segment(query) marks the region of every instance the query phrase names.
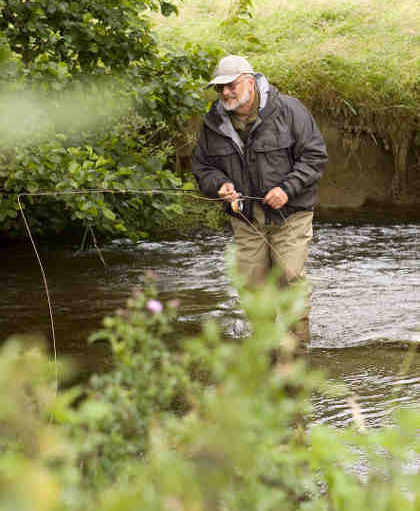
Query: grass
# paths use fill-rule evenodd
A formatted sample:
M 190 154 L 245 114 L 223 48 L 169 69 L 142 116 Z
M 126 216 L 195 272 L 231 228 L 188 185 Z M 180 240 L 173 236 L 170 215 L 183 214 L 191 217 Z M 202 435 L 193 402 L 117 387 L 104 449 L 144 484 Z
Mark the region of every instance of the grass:
M 313 109 L 334 114 L 338 117 L 358 118 L 357 123 L 374 126 L 376 132 L 388 132 L 392 121 L 404 119 L 404 129 L 412 129 L 419 115 L 420 69 L 420 10 L 416 0 L 255 0 L 250 22 L 224 23 L 229 17 L 230 4 L 225 0 L 183 0 L 179 5 L 179 16 L 167 18 L 155 15 L 153 19 L 158 37 L 164 46 L 181 46 L 187 42 L 200 43 L 203 47 L 220 48 L 224 54 L 234 53 L 247 56 L 256 70 L 262 72 L 285 93 L 297 96 Z

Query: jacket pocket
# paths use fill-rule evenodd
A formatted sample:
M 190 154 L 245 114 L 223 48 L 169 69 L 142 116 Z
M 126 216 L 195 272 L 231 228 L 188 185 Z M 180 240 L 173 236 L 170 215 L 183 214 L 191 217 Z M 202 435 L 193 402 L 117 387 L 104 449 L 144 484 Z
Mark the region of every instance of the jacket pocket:
M 213 157 L 224 156 L 234 154 L 235 150 L 230 142 L 226 140 L 222 139 L 220 140 L 215 140 L 209 145 L 208 150 L 208 156 Z
M 292 139 L 286 138 L 277 140 L 273 137 L 272 139 L 260 141 L 256 142 L 253 148 L 255 155 L 255 164 L 261 192 L 265 193 L 270 189 L 280 184 L 292 169 L 291 152 Z
M 208 153 L 209 163 L 213 166 L 225 172 L 226 175 L 232 179 L 234 178 L 233 173 L 234 165 L 234 161 L 237 157 L 236 152 L 232 145 L 228 141 L 220 140 L 212 143 L 208 149 Z

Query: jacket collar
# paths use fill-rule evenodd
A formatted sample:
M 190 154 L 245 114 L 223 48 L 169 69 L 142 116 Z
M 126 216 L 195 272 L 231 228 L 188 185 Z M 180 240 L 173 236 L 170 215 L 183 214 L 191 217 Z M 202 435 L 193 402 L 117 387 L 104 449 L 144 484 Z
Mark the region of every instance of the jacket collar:
M 236 144 L 242 153 L 245 145 L 232 125 L 230 117 L 224 109 L 220 100 L 216 100 L 213 104 L 209 112 L 205 117 L 204 121 L 210 128 L 232 139 L 235 144 Z M 275 104 L 272 100 L 273 89 L 264 75 L 260 73 L 255 74 L 256 81 L 256 85 L 258 89 L 260 97 L 260 103 L 257 120 L 253 128 L 254 129 L 267 117 L 275 110 Z

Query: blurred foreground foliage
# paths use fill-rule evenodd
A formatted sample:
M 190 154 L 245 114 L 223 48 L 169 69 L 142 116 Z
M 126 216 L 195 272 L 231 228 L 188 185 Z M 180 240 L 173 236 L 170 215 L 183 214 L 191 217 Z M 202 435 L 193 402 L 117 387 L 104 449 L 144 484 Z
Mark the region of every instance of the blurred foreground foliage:
M 21 221 L 18 214 L 17 193 L 37 193 L 41 191 L 77 191 L 88 189 L 130 190 L 179 187 L 183 183 L 171 172 L 175 141 L 189 118 L 204 108 L 204 102 L 197 92 L 199 85 L 206 79 L 216 56 L 190 44 L 178 51 L 166 51 L 158 46 L 150 27 L 149 14 L 156 9 L 166 16 L 178 10 L 173 2 L 161 0 L 84 0 L 80 2 L 41 0 L 23 2 L 19 0 L 0 0 L 0 189 L 8 193 L 0 193 L 0 219 L 3 232 L 10 236 L 21 233 Z M 165 218 L 183 212 L 179 200 L 173 195 L 88 193 L 47 196 L 29 196 L 22 199 L 33 229 L 39 234 L 59 233 L 70 227 L 77 231 L 87 225 L 104 234 L 144 237 Z
M 328 384 L 323 376 L 309 368 L 302 357 L 296 356 L 296 341 L 288 332 L 304 302 L 301 289 L 278 292 L 273 280 L 256 293 L 241 291 L 242 302 L 252 326 L 252 334 L 240 342 L 223 342 L 216 324 L 208 322 L 200 337 L 176 340 L 171 335 L 171 327 L 178 305 L 177 301 L 161 304 L 152 287 L 135 291 L 125 307 L 103 321 L 103 329 L 91 337 L 90 342 L 107 342 L 113 355 L 113 366 L 110 371 L 92 376 L 88 384 L 63 390 L 55 395 L 54 370 L 38 345 L 11 339 L 2 348 L 0 359 L 0 506 L 2 510 L 90 510 L 103 511 L 120 510 L 205 511 L 209 510 L 372 511 L 412 511 L 420 509 L 419 461 L 420 447 L 420 413 L 415 410 L 401 410 L 395 415 L 393 426 L 374 430 L 364 428 L 362 416 L 354 408 L 354 426 L 343 430 L 311 423 L 310 397 L 313 392 L 344 393 Z M 59 366 L 60 379 L 64 378 L 65 368 Z M 362 457 L 365 469 L 358 467 Z

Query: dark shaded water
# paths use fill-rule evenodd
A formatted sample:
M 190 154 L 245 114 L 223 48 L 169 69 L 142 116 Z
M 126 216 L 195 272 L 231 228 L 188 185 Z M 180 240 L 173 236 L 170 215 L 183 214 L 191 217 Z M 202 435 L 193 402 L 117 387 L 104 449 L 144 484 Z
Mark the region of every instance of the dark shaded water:
M 331 379 L 345 382 L 357 395 L 367 423 L 373 426 L 387 423 L 395 405 L 417 407 L 420 394 L 420 351 L 416 352 L 409 368 L 403 375 L 400 371 L 408 352 L 404 347 L 409 343 L 420 342 L 420 225 L 364 226 L 347 226 L 319 223 L 315 228 L 315 235 L 308 266 L 308 274 L 314 285 L 311 319 L 312 339 L 308 355 L 313 365 L 327 369 Z M 69 354 L 88 372 L 101 367 L 104 359 L 103 347 L 86 345 L 86 337 L 100 325 L 102 317 L 124 304 L 134 287 L 142 285 L 146 270 L 154 270 L 157 274 L 161 299 L 178 298 L 181 303 L 177 330 L 178 334 L 198 332 L 204 320 L 216 317 L 228 338 L 237 336 L 242 316 L 235 293 L 225 275 L 225 248 L 231 241 L 229 235 L 202 235 L 188 241 L 144 242 L 134 245 L 115 242 L 102 250 L 108 266 L 105 270 L 94 250 L 80 254 L 68 249 L 40 248 L 54 305 L 58 354 Z M 0 325 L 3 339 L 14 333 L 39 333 L 49 336 L 49 315 L 39 269 L 30 245 L 1 250 L 1 272 L 3 287 L 0 300 Z M 351 421 L 351 413 L 346 400 L 321 398 L 314 400 L 315 419 L 319 421 L 341 426 Z M 403 342 L 403 348 L 399 345 L 382 345 L 382 341 Z

